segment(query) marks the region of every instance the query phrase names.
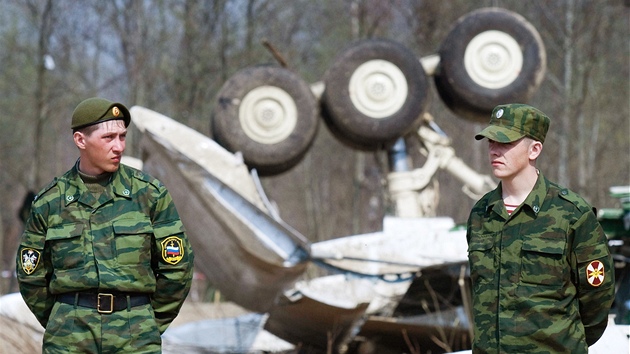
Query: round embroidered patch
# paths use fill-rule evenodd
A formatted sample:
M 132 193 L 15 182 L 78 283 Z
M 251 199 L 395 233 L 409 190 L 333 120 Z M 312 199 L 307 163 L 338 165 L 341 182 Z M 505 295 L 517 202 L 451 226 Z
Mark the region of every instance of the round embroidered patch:
M 605 271 L 603 263 L 597 260 L 590 262 L 586 268 L 586 275 L 588 283 L 595 287 L 601 286 L 604 281 L 605 277 Z
M 162 254 L 163 260 L 167 263 L 175 265 L 182 259 L 184 255 L 183 244 L 182 240 L 178 237 L 174 236 L 170 236 L 161 242 L 162 248 Z
M 32 274 L 36 269 L 39 263 L 40 257 L 40 252 L 34 249 L 30 248 L 24 248 L 21 252 L 21 263 L 23 271 L 28 275 Z

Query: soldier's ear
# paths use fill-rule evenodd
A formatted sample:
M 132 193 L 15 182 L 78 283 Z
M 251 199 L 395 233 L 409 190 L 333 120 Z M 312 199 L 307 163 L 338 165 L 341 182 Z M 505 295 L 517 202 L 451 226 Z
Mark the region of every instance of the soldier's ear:
M 532 139 L 532 140 L 529 146 L 529 159 L 532 160 L 536 160 L 541 153 L 543 148 L 543 144 L 539 141 L 535 140 Z
M 76 146 L 80 149 L 85 149 L 86 143 L 86 135 L 79 131 L 77 131 L 73 133 L 73 139 Z

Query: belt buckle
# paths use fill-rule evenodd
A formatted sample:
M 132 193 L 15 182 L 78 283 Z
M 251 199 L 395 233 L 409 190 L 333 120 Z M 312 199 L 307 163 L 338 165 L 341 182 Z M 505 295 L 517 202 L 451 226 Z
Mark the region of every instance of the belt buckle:
M 102 314 L 111 314 L 114 310 L 114 296 L 113 294 L 103 293 L 98 293 L 97 300 L 97 311 Z M 101 305 L 109 303 L 109 309 L 103 309 L 102 310 Z M 103 301 L 102 302 L 101 297 L 104 297 Z M 109 296 L 109 300 L 105 299 Z

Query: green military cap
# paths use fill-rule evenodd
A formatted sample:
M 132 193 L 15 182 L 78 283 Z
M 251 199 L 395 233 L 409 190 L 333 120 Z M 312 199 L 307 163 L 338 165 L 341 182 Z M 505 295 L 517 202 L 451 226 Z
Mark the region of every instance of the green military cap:
M 106 121 L 119 119 L 124 120 L 126 128 L 130 122 L 130 114 L 127 108 L 123 104 L 110 101 L 106 99 L 94 97 L 95 98 L 89 98 L 78 104 L 73 113 L 71 128 L 76 129 Z
M 505 104 L 496 106 L 493 110 L 489 124 L 490 125 L 474 136 L 477 141 L 485 138 L 502 143 L 509 143 L 520 139 L 526 136 L 543 143 L 545 139 L 550 123 L 549 117 L 536 108 L 525 104 Z

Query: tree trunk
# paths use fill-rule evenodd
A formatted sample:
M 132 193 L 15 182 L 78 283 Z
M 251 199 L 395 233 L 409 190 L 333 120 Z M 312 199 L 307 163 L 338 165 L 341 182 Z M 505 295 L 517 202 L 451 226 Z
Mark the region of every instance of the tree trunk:
M 570 119 L 573 113 L 571 108 L 572 104 L 571 96 L 572 88 L 573 63 L 574 49 L 573 31 L 575 4 L 575 0 L 567 0 L 567 6 L 565 14 L 565 31 L 563 40 L 564 54 L 564 94 L 563 93 L 564 101 L 560 124 L 560 128 L 558 132 L 559 140 L 558 177 L 558 182 L 560 185 L 567 186 L 571 183 L 568 171 L 569 153 L 569 137 L 571 129 Z

